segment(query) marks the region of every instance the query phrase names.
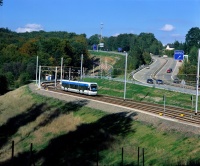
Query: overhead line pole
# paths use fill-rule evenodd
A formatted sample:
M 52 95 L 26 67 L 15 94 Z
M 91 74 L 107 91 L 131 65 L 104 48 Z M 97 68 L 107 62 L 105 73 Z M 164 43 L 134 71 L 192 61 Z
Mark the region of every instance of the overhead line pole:
M 63 56 L 61 59 L 61 70 L 60 81 L 60 85 L 62 82 L 62 75 L 63 63 Z
M 200 49 L 198 49 L 198 60 L 197 73 L 197 77 L 196 90 L 196 99 L 195 110 L 195 114 L 197 114 L 198 108 L 198 95 L 199 81 L 199 69 L 200 55 Z
M 37 55 L 36 66 L 36 86 L 38 82 L 37 78 L 38 80 L 37 76 L 38 78 L 38 57 Z
M 39 67 L 39 78 L 38 87 L 40 90 L 41 86 L 41 82 L 40 84 L 41 80 L 41 64 Z
M 83 70 L 82 72 L 83 64 L 83 54 L 81 54 L 81 74 L 80 72 L 81 76 L 81 80 L 82 82 L 82 78 Z

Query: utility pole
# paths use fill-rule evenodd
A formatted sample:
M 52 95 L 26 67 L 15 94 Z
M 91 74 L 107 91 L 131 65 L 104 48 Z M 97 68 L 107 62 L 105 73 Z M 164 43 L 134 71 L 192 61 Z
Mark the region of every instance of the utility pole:
M 195 115 L 197 115 L 198 107 L 198 95 L 199 81 L 199 70 L 200 56 L 200 49 L 198 49 L 198 61 L 197 72 L 197 76 L 196 80 L 197 78 L 196 89 L 196 98 L 195 111 Z
M 37 55 L 36 66 L 36 86 L 38 82 L 37 83 L 38 70 L 38 57 Z
M 82 72 L 83 64 L 83 54 L 81 54 L 81 74 L 80 72 L 81 78 L 81 82 L 82 80 L 82 76 L 83 70 Z
M 41 86 L 41 82 L 40 84 L 41 79 L 40 81 L 41 73 L 41 66 L 39 66 L 39 81 L 38 85 L 39 83 L 38 87 L 40 90 Z

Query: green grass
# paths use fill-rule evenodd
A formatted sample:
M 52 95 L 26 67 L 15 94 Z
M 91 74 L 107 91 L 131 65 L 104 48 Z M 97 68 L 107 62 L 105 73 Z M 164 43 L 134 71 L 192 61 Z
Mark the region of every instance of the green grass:
M 119 53 L 120 54 L 111 52 L 107 51 L 109 52 L 104 52 L 98 51 L 100 52 L 94 51 L 89 51 L 90 53 L 91 54 L 95 56 L 108 57 L 108 56 L 111 57 L 118 57 L 118 58 L 123 56 L 123 55 Z
M 96 121 L 100 118 L 101 118 L 106 115 L 106 113 L 99 110 L 95 110 L 94 112 L 94 109 L 88 107 L 84 107 L 82 108 L 77 112 L 74 113 L 74 117 L 75 116 L 81 117 L 85 124 L 86 123 L 91 123 Z
M 177 165 L 177 163 L 185 163 L 199 160 L 200 146 L 199 136 L 170 129 L 167 130 L 162 127 L 162 123 L 155 125 L 133 120 L 122 114 L 109 114 L 104 112 L 71 102 L 65 102 L 55 99 L 46 97 L 33 93 L 26 87 L 21 87 L 20 90 L 14 91 L 1 97 L 1 101 L 0 110 L 4 109 L 9 110 L 14 107 L 11 105 L 5 105 L 8 98 L 10 103 L 21 103 L 22 107 L 24 102 L 28 98 L 31 103 L 24 106 L 24 112 L 20 106 L 15 108 L 9 118 L 6 113 L 2 112 L 1 115 L 5 122 L 1 124 L 10 129 L 10 124 L 15 130 L 11 133 L 5 133 L 8 139 L 1 148 L 0 164 L 3 159 L 9 161 L 10 157 L 10 150 L 11 141 L 15 139 L 15 153 L 16 159 L 23 159 L 25 154 L 29 154 L 30 144 L 33 143 L 33 147 L 36 163 L 36 165 L 48 165 L 47 162 L 58 165 L 62 161 L 62 165 L 66 165 L 68 159 L 73 158 L 78 161 L 85 163 L 83 156 L 92 161 L 91 165 L 95 165 L 96 148 L 99 148 L 99 165 L 120 165 L 121 161 L 122 146 L 124 151 L 124 165 L 129 165 L 133 164 L 137 165 L 137 150 L 140 146 L 140 165 L 142 165 L 142 150 L 144 147 L 145 155 L 145 165 Z M 114 95 L 118 94 L 121 98 L 123 95 L 123 85 L 118 82 L 113 82 L 100 79 L 101 80 L 92 80 L 99 83 L 99 93 L 108 95 L 108 91 L 102 91 L 109 87 Z M 146 87 L 142 87 L 135 85 L 128 85 L 128 87 L 134 89 L 134 93 L 138 97 L 134 99 L 140 101 L 140 96 L 147 92 Z M 162 98 L 162 91 L 153 88 L 149 88 L 150 94 L 154 97 L 158 95 Z M 177 97 L 176 94 L 170 94 L 170 92 L 164 92 L 170 96 Z M 1 134 L 5 131 L 0 126 Z M 32 113 L 31 119 L 27 113 Z M 16 122 L 11 119 L 17 117 Z M 22 98 L 16 98 L 16 94 Z M 0 141 L 4 141 L 1 137 Z M 26 122 L 22 120 L 27 119 Z M 157 91 L 155 94 L 153 91 Z
M 191 108 L 192 106 L 191 95 L 172 91 L 160 89 L 157 89 L 153 87 L 147 87 L 130 83 L 127 83 L 126 90 L 126 98 L 128 99 L 132 99 L 136 101 L 147 102 L 155 103 L 158 104 L 163 105 L 163 95 L 165 95 L 166 102 L 165 103 L 166 105 L 180 107 L 189 109 L 193 110 L 195 110 Z M 98 84 L 99 89 L 98 90 L 98 94 L 114 96 L 123 98 L 124 96 L 124 83 L 111 80 L 92 78 L 84 78 L 85 81 L 97 82 Z

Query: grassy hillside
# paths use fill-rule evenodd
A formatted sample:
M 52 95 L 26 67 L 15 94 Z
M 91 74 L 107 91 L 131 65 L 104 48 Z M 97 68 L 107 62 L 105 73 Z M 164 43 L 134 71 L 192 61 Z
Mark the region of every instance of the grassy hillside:
M 154 88 L 155 87 L 148 87 L 139 85 L 132 83 L 127 83 L 126 90 L 126 98 L 128 99 L 132 99 L 136 101 L 147 102 L 155 103 L 158 104 L 163 105 L 163 97 L 164 95 L 166 100 L 165 104 L 168 105 L 178 107 L 186 108 L 190 111 L 194 113 L 194 106 L 192 109 L 192 104 L 191 95 L 172 91 Z M 85 81 L 96 82 L 98 83 L 98 90 L 99 88 L 98 94 L 108 95 L 115 96 L 123 98 L 124 96 L 124 83 L 122 82 L 110 80 L 101 79 L 93 78 L 84 78 Z M 195 101 L 194 101 L 193 102 L 193 106 L 195 105 Z M 195 100 L 195 96 L 193 96 L 194 99 Z
M 161 130 L 164 129 L 158 126 L 156 127 L 150 124 L 138 121 L 132 120 L 130 116 L 125 112 L 113 114 L 108 114 L 104 112 L 86 107 L 87 101 L 83 100 L 76 102 L 65 102 L 35 94 L 30 91 L 26 85 L 14 91 L 8 93 L 0 97 L 0 165 L 11 165 L 11 142 L 15 141 L 15 152 L 14 165 L 27 165 L 30 160 L 30 144 L 33 143 L 33 157 L 36 165 L 65 165 L 70 164 L 74 166 L 87 165 L 97 165 L 97 153 L 98 157 L 99 165 L 120 165 L 122 161 L 121 155 L 123 147 L 124 158 L 123 159 L 123 165 L 137 165 L 137 161 L 138 147 L 140 147 L 140 166 L 142 163 L 142 150 L 144 147 L 145 159 L 145 165 L 186 165 L 184 164 L 193 165 L 199 158 L 200 146 L 199 136 L 188 133 L 182 133 L 172 130 Z M 100 83 L 100 89 L 104 90 Z M 136 114 L 131 115 L 136 117 Z

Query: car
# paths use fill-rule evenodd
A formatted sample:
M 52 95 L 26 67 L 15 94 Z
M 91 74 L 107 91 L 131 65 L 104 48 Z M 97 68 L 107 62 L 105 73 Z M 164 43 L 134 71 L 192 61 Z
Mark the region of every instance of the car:
M 173 81 L 173 83 L 175 83 L 179 84 L 180 82 L 181 81 L 177 78 L 176 77 Z
M 168 68 L 170 69 L 167 69 L 167 73 L 171 73 L 172 72 L 172 68 Z
M 163 84 L 163 81 L 161 79 L 157 79 L 156 82 L 156 84 Z
M 153 79 L 147 79 L 147 83 L 151 84 L 155 83 L 153 81 Z
M 150 69 L 150 67 L 148 66 L 146 66 L 146 69 Z

